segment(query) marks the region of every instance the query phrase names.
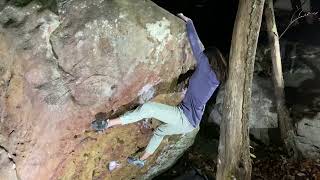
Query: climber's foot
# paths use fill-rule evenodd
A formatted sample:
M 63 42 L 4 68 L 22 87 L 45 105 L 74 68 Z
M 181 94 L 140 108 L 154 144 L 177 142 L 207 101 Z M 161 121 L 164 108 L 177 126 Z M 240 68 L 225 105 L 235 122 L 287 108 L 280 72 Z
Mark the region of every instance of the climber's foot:
M 98 132 L 104 131 L 104 130 L 108 129 L 109 119 L 101 118 L 96 118 L 91 124 L 92 129 L 93 129 Z
M 132 157 L 128 157 L 127 160 L 128 163 L 136 166 L 140 168 L 144 167 L 145 163 L 146 162 L 137 158 Z

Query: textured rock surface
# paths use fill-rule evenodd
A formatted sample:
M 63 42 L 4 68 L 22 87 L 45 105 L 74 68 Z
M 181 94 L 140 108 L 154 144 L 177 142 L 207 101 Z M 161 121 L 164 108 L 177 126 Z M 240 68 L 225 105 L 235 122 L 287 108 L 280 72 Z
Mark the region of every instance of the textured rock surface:
M 320 113 L 318 113 L 316 117 L 312 118 L 304 118 L 299 122 L 297 124 L 297 134 L 298 136 L 297 141 L 297 145 L 299 149 L 304 156 L 313 158 L 315 159 L 320 157 Z
M 0 148 L 0 179 L 3 180 L 18 180 L 17 176 L 16 174 L 15 165 L 12 161 L 10 155 L 4 149 Z
M 157 101 L 170 104 L 177 104 L 181 96 L 178 92 L 174 100 L 166 98 L 168 92 L 179 91 L 176 87 L 177 79 L 180 74 L 185 72 L 193 66 L 191 51 L 185 33 L 185 27 L 182 21 L 149 1 L 131 0 L 113 0 L 109 1 L 91 0 L 79 0 L 75 1 L 64 1 L 59 4 L 60 17 L 43 8 L 38 4 L 33 2 L 22 8 L 7 6 L 0 11 L 0 40 L 1 110 L 0 145 L 7 149 L 16 165 L 17 174 L 22 180 L 51 179 L 99 179 L 137 177 L 147 173 L 149 178 L 158 172 L 153 168 L 148 174 L 147 169 L 152 166 L 157 156 L 153 157 L 146 168 L 140 170 L 132 167 L 126 167 L 125 158 L 146 145 L 151 135 L 151 130 L 142 131 L 138 125 L 130 125 L 113 129 L 103 134 L 97 134 L 89 130 L 90 123 L 96 114 L 100 112 L 106 112 L 107 116 L 114 117 L 155 96 L 160 96 Z M 181 139 L 177 137 L 163 143 L 161 147 L 168 147 L 177 142 L 183 142 L 183 146 L 177 147 L 179 153 L 165 156 L 171 160 L 179 154 L 193 142 L 194 133 L 190 136 L 185 136 Z M 124 166 L 111 174 L 106 171 L 106 164 L 112 160 L 120 160 Z M 155 167 L 161 171 L 164 167 L 168 167 L 173 161 Z M 161 149 L 157 155 L 161 155 Z
M 307 46 L 300 44 L 287 44 L 290 46 L 297 46 L 293 48 L 286 46 L 288 53 L 291 57 L 287 57 L 283 59 L 284 67 L 284 78 L 286 86 L 286 101 L 297 130 L 297 145 L 303 156 L 311 158 L 320 158 L 320 118 L 319 114 L 320 110 L 320 69 L 319 56 L 320 48 Z M 252 95 L 252 108 L 250 116 L 250 133 L 257 139 L 266 144 L 273 142 L 278 142 L 280 135 L 277 129 L 277 117 L 276 110 L 273 103 L 273 85 L 270 78 L 265 78 L 255 75 L 253 80 Z M 216 104 L 208 120 L 212 122 L 220 123 L 221 119 L 221 109 L 223 98 L 223 89 L 218 95 Z M 257 74 L 259 71 L 270 72 L 268 69 L 262 69 L 268 64 L 267 57 L 267 49 L 259 49 L 260 54 L 258 53 L 256 68 Z
M 287 59 L 290 69 L 286 72 L 284 77 L 286 81 L 286 97 L 288 105 L 291 110 L 291 114 L 296 123 L 297 134 L 298 136 L 297 141 L 297 145 L 302 154 L 307 157 L 316 158 L 320 158 L 320 82 L 320 64 L 319 60 L 320 48 L 313 46 L 307 46 L 300 44 L 295 44 L 296 47 L 290 49 L 296 49 L 293 58 Z
M 250 133 L 256 138 L 267 144 L 269 144 L 270 141 L 268 132 L 269 130 L 277 127 L 277 114 L 272 110 L 274 109 L 273 105 L 272 82 L 266 79 L 254 75 L 252 87 L 252 109 L 250 115 L 250 120 L 249 124 L 250 128 Z M 208 121 L 214 122 L 220 125 L 221 119 L 221 113 L 224 93 L 223 88 L 219 92 L 217 98 L 215 107 L 212 111 L 208 119 Z
M 196 129 L 190 133 L 186 134 L 181 137 L 174 137 L 177 139 L 173 139 L 171 140 L 175 142 L 175 144 L 171 144 L 164 147 L 163 149 L 163 153 L 156 158 L 154 166 L 151 166 L 147 173 L 142 176 L 141 175 L 141 179 L 145 179 L 146 180 L 154 178 L 157 175 L 164 172 L 174 164 L 187 148 L 191 146 L 193 143 L 195 138 L 194 138 L 198 132 L 199 129 Z

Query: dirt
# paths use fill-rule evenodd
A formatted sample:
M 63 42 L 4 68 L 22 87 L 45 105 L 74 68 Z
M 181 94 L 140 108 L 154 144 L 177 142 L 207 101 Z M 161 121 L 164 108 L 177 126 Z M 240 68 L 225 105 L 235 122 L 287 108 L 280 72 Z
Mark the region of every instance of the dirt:
M 253 148 L 251 153 L 257 157 L 252 160 L 252 180 L 320 180 L 320 159 L 316 160 L 303 159 L 296 161 L 292 160 L 286 156 L 282 147 L 274 146 L 265 146 L 261 144 L 257 144 L 252 141 Z M 196 179 L 207 180 L 214 180 L 215 178 L 217 164 L 216 159 L 217 159 L 218 139 L 218 127 L 211 124 L 206 124 L 202 126 L 194 144 L 181 158 L 171 169 L 154 179 L 155 180 L 175 179 L 178 180 Z

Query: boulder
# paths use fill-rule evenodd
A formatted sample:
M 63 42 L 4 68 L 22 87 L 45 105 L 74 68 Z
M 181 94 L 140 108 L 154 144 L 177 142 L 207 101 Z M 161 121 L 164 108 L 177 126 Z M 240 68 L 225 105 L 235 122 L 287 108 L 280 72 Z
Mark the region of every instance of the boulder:
M 18 180 L 17 173 L 16 175 L 15 165 L 13 161 L 12 163 L 12 159 L 6 150 L 0 147 L 0 179 L 3 180 Z
M 291 49 L 296 49 L 296 52 L 293 52 L 293 58 L 287 60 L 290 65 L 290 69 L 285 72 L 284 76 L 286 88 L 286 100 L 287 104 L 290 109 L 291 115 L 295 123 L 297 138 L 297 146 L 303 156 L 309 158 L 315 159 L 320 157 L 320 82 L 320 65 L 319 61 L 320 57 L 320 47 L 295 43 Z
M 5 148 L 15 166 L 17 175 L 21 180 L 68 179 L 128 179 L 142 176 L 151 177 L 171 166 L 175 161 L 193 142 L 197 130 L 185 136 L 171 137 L 163 142 L 160 148 L 143 169 L 127 166 L 126 158 L 146 145 L 152 133 L 150 129 L 145 130 L 136 124 L 113 128 L 100 135 L 90 130 L 90 123 L 97 114 L 103 114 L 109 118 L 116 117 L 144 102 L 150 100 L 175 105 L 181 100 L 181 87 L 177 85 L 178 76 L 194 66 L 194 61 L 186 35 L 184 22 L 156 5 L 150 1 L 130 0 L 114 0 L 108 1 L 94 0 L 60 1 L 58 5 L 59 16 L 33 1 L 24 7 L 6 6 L 0 10 L 0 99 L 1 106 L 0 147 Z M 111 160 L 118 160 L 123 166 L 111 173 L 107 171 L 106 166 Z M 160 162 L 157 157 L 162 157 L 160 165 L 155 162 Z M 177 152 L 169 149 L 178 148 Z
M 271 131 L 276 134 L 277 122 L 277 114 L 273 102 L 273 91 L 272 82 L 269 80 L 255 75 L 253 79 L 252 88 L 252 97 L 251 99 L 252 103 L 251 108 L 249 125 L 250 129 L 250 133 L 257 139 L 261 141 L 266 144 L 268 144 L 272 141 L 269 132 Z M 216 124 L 220 124 L 221 120 L 223 100 L 224 96 L 224 87 L 221 87 L 218 93 L 215 105 L 210 114 L 208 118 L 208 122 L 215 122 Z
M 311 118 L 306 117 L 304 118 L 296 124 L 297 128 L 297 146 L 303 156 L 309 158 L 316 159 L 320 157 L 320 113 L 318 113 L 315 117 Z

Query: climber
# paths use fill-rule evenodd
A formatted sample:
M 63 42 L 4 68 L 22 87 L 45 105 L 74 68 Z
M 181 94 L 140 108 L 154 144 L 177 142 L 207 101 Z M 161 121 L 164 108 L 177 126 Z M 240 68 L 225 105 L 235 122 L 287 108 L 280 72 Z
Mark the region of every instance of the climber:
M 149 102 L 144 104 L 133 111 L 125 113 L 125 114 L 117 118 L 103 121 L 94 121 L 92 127 L 97 130 L 103 130 L 118 125 L 123 125 L 136 122 L 146 118 L 154 118 L 164 123 L 156 129 L 149 143 L 140 159 L 132 157 L 127 158 L 128 162 L 139 167 L 143 167 L 147 158 L 153 154 L 163 139 L 165 135 L 182 134 L 190 132 L 199 126 L 206 104 L 209 99 L 218 86 L 220 82 L 223 82 L 226 78 L 226 72 L 227 64 L 219 50 L 216 48 L 210 48 L 204 52 L 204 48 L 198 36 L 194 26 L 192 20 L 181 13 L 177 15 L 186 22 L 186 27 L 188 36 L 192 49 L 193 54 L 197 62 L 197 65 L 195 71 L 189 81 L 188 89 L 182 102 L 177 106 L 171 106 L 154 102 Z

